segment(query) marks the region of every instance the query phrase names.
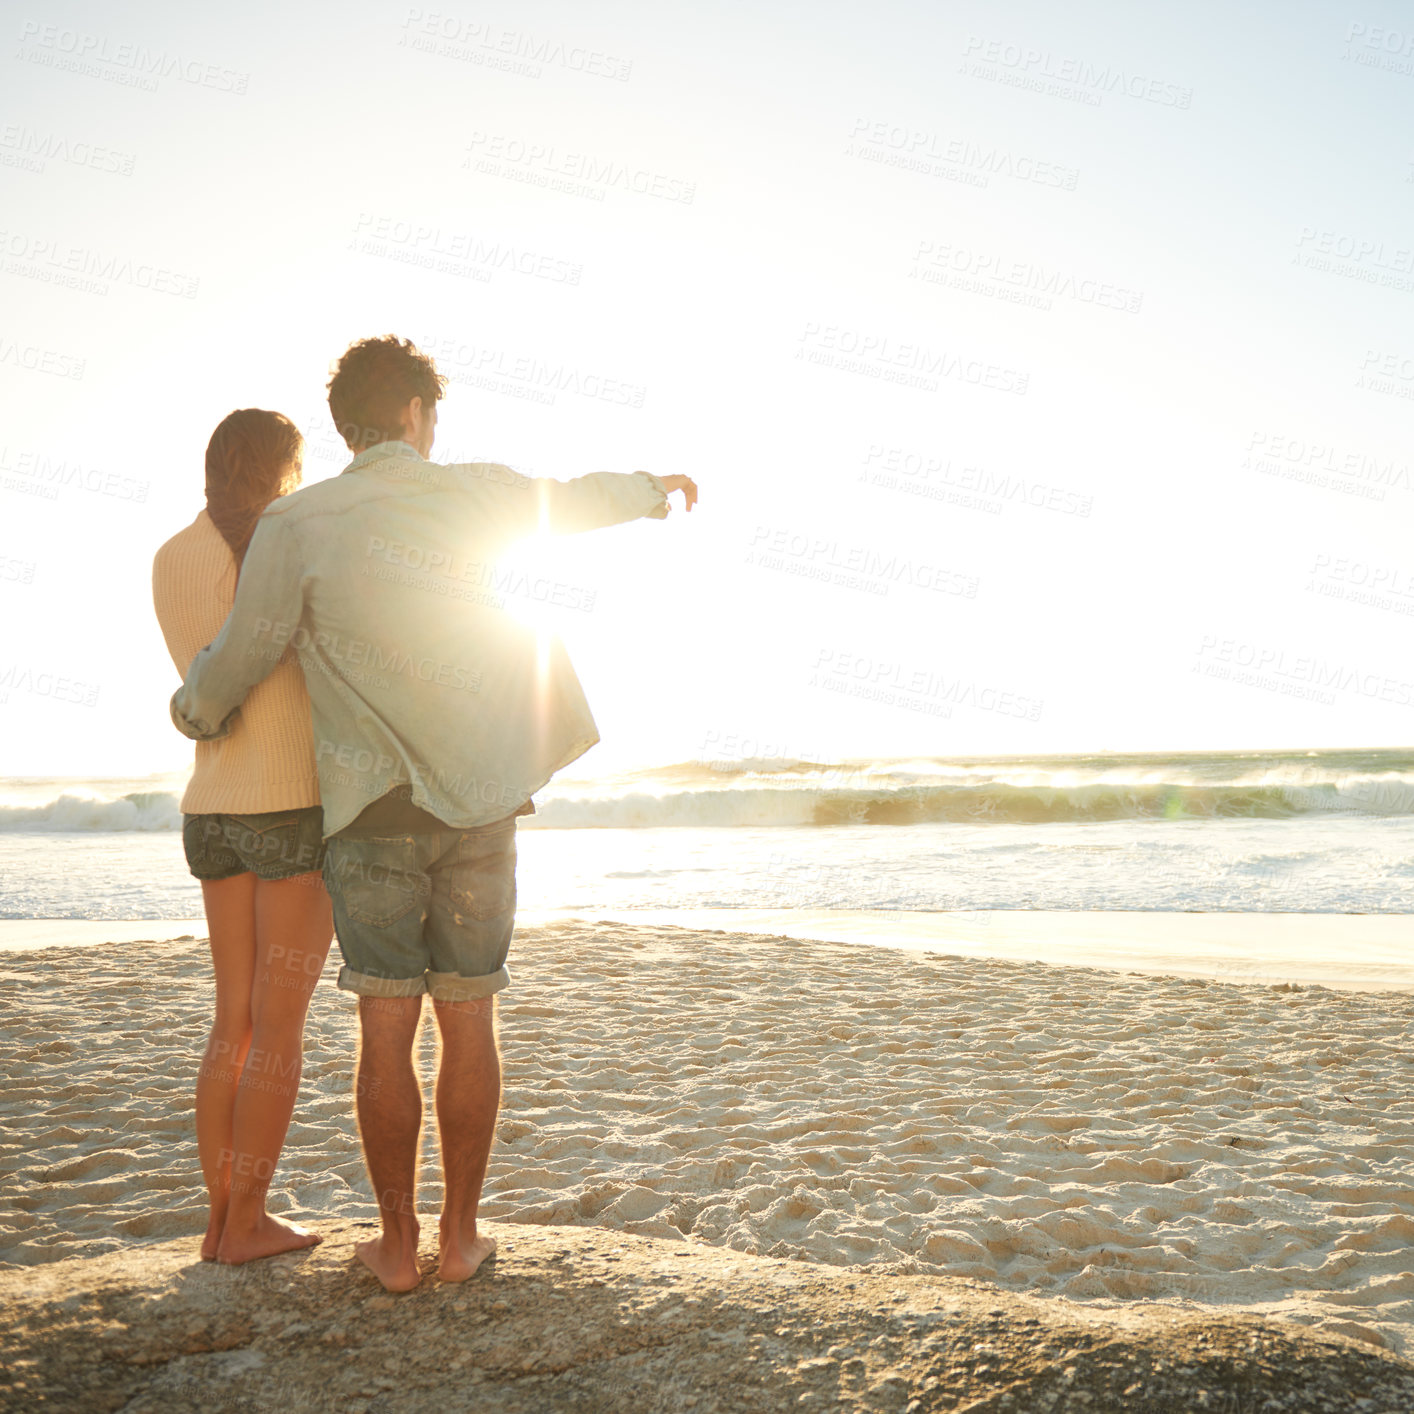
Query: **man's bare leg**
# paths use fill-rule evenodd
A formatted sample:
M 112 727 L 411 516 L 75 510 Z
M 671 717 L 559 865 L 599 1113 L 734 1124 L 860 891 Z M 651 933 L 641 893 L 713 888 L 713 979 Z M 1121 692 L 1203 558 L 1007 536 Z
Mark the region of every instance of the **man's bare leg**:
M 418 1285 L 417 1248 L 420 1228 L 416 1216 L 415 1183 L 422 1115 L 422 1097 L 412 1053 L 422 1012 L 422 995 L 404 998 L 360 997 L 361 1041 L 356 1083 L 358 1120 L 364 1154 L 382 1220 L 382 1236 L 356 1245 L 357 1256 L 390 1291 L 407 1291 Z
M 493 1238 L 477 1234 L 477 1211 L 499 1106 L 501 1073 L 495 1026 L 495 997 L 459 1002 L 433 1002 L 442 1042 L 436 1092 L 436 1106 L 445 1189 L 444 1207 L 440 1222 L 440 1279 L 451 1283 L 468 1279 L 496 1248 Z
M 201 882 L 215 978 L 215 1016 L 198 1073 L 195 1098 L 195 1119 L 199 1160 L 209 1196 L 209 1222 L 201 1247 L 202 1260 L 215 1260 L 226 1217 L 229 1193 L 234 1111 L 239 1081 L 251 1039 L 250 997 L 256 959 L 256 932 L 254 907 L 255 875 L 244 873 L 227 879 Z
M 251 1041 L 234 1108 L 229 1206 L 216 1257 L 223 1263 L 236 1264 L 311 1246 L 321 1240 L 317 1234 L 266 1213 L 266 1195 L 284 1143 L 302 1075 L 302 1036 L 309 1001 L 322 971 L 333 933 L 331 905 L 318 872 L 274 881 L 258 880 L 254 889 L 258 962 L 251 990 Z

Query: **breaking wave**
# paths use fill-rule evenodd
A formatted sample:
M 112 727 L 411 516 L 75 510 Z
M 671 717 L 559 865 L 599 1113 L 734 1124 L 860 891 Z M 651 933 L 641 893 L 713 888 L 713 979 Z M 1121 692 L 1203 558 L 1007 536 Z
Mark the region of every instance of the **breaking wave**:
M 554 782 L 536 795 L 537 814 L 522 819 L 522 828 L 732 827 L 958 824 L 1053 824 L 1119 821 L 1277 820 L 1336 815 L 1395 817 L 1414 815 L 1414 752 L 1388 751 L 1062 757 L 979 761 L 920 758 L 831 763 L 780 757 L 683 762 L 601 778 Z M 164 776 L 146 781 L 40 781 L 0 783 L 0 833 L 145 832 L 181 829 L 180 780 Z

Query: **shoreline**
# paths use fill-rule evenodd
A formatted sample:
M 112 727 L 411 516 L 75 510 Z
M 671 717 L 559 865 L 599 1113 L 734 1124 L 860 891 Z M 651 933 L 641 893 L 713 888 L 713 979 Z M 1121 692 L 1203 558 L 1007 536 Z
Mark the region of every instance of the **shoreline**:
M 82 948 L 104 944 L 149 941 L 156 942 L 205 939 L 208 935 L 206 921 L 203 917 L 182 919 L 98 920 L 46 919 L 0 920 L 0 960 L 8 953 L 22 953 L 54 948 Z
M 541 925 L 582 917 L 585 921 L 680 927 L 736 933 L 766 933 L 802 940 L 871 945 L 954 956 L 1267 985 L 1290 983 L 1359 991 L 1414 991 L 1414 914 L 1243 913 L 1229 912 L 1017 910 L 911 912 L 887 910 L 721 909 L 565 911 L 534 916 Z
M 516 917 L 518 930 L 571 924 L 675 927 L 725 933 L 764 933 L 801 940 L 869 945 L 913 951 L 1240 983 L 1312 985 L 1354 991 L 1414 991 L 1414 914 L 1373 914 L 1061 910 L 919 911 L 890 910 L 697 908 L 693 909 L 521 910 Z M 204 918 L 137 920 L 0 920 L 0 956 L 58 947 L 83 947 L 126 942 L 206 938 Z

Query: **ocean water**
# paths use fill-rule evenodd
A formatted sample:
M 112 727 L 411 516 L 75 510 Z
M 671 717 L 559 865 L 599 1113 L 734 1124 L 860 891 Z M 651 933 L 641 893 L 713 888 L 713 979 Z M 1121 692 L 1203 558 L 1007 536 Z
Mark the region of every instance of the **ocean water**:
M 1414 750 L 1051 757 L 1001 760 L 885 759 L 859 761 L 741 760 L 696 761 L 598 778 L 559 779 L 536 797 L 537 814 L 520 822 L 519 897 L 524 909 L 740 908 L 1017 909 L 1414 913 Z M 0 918 L 141 919 L 201 916 L 200 892 L 181 859 L 180 776 L 140 780 L 0 780 Z

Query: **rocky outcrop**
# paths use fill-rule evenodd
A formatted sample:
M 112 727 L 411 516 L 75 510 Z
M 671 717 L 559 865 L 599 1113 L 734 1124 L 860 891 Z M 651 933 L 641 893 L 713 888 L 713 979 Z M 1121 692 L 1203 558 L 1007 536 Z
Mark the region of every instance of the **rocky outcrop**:
M 493 1225 L 501 1248 L 471 1283 L 447 1287 L 430 1274 L 417 1291 L 399 1298 L 383 1293 L 351 1252 L 367 1226 L 333 1221 L 320 1248 L 233 1270 L 199 1262 L 194 1238 L 0 1273 L 0 1399 L 6 1408 L 156 1414 L 160 1411 L 476 1411 L 480 1413 L 747 1414 L 803 1409 L 1083 1414 L 1274 1414 L 1278 1411 L 1414 1411 L 1414 1366 L 1369 1346 L 1242 1314 L 1145 1305 L 1105 1310 L 1000 1292 L 979 1282 L 926 1276 L 886 1276 L 587 1228 Z

